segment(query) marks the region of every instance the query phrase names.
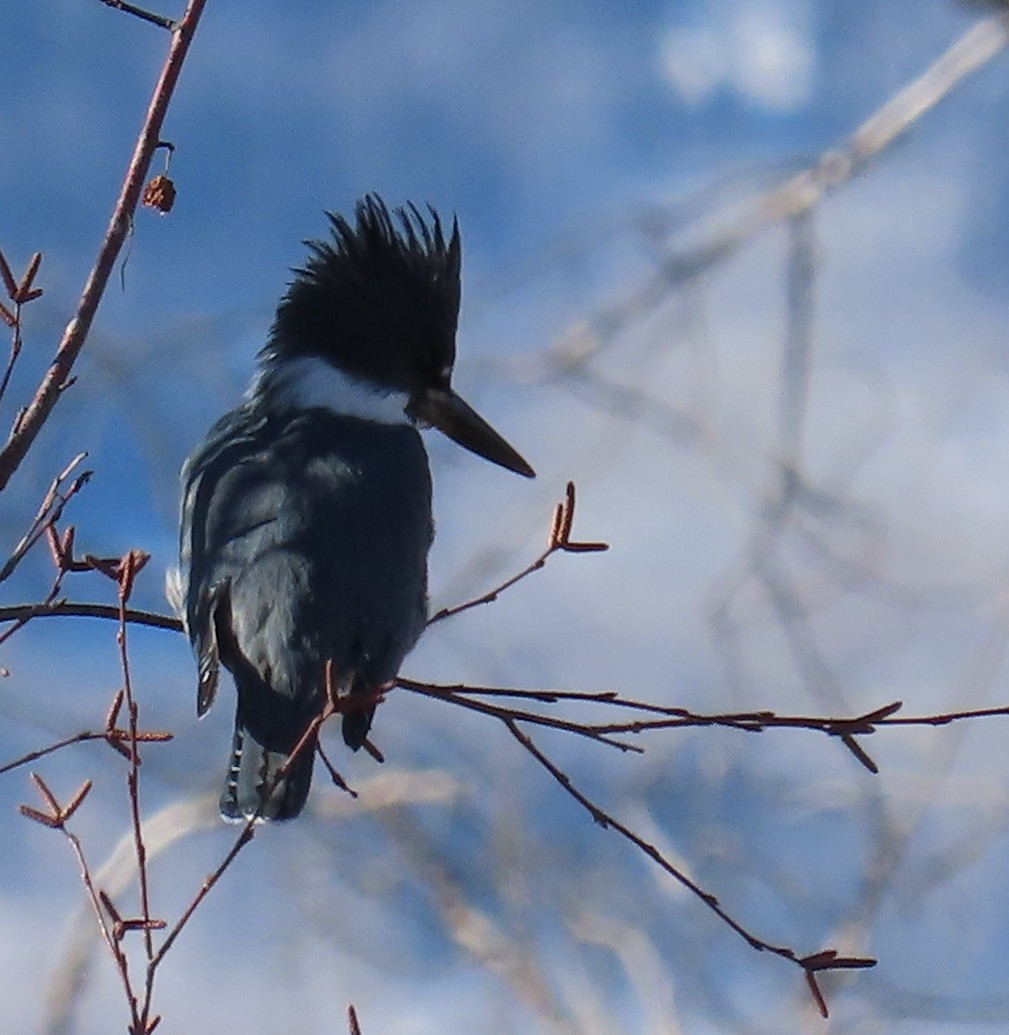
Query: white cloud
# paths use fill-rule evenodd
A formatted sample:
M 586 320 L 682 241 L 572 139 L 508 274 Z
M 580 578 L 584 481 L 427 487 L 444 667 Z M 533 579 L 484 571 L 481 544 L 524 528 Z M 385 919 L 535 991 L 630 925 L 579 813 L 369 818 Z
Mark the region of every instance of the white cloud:
M 804 105 L 811 96 L 816 59 L 808 18 L 804 16 L 804 7 L 768 0 L 762 3 L 740 2 L 708 8 L 701 24 L 671 27 L 661 42 L 659 59 L 662 73 L 685 103 L 694 106 L 708 102 L 722 89 L 738 94 L 748 102 L 771 111 L 791 111 Z

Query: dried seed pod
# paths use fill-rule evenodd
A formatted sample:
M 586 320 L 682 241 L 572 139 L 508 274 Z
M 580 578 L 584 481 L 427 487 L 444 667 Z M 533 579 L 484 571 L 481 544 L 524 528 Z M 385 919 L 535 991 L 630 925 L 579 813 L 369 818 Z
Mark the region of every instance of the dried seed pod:
M 152 178 L 145 186 L 142 197 L 142 202 L 145 206 L 157 209 L 163 215 L 168 213 L 173 206 L 176 195 L 176 189 L 173 182 L 167 175 L 159 174 Z

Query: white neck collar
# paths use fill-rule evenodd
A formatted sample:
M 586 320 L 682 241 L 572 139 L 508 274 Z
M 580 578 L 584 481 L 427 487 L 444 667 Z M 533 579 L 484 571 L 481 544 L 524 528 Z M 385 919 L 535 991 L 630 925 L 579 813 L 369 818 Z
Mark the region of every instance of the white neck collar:
M 270 410 L 301 412 L 314 409 L 323 409 L 340 416 L 348 416 L 388 425 L 413 424 L 405 412 L 410 397 L 406 392 L 382 389 L 365 380 L 352 377 L 322 358 L 308 356 L 289 359 L 270 359 L 257 373 L 247 393 L 247 397 L 261 399 Z

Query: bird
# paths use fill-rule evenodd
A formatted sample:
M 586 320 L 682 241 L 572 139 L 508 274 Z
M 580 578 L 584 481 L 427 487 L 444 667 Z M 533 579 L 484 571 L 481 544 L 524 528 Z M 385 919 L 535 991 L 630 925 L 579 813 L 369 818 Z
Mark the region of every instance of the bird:
M 219 810 L 226 821 L 286 820 L 301 813 L 310 790 L 317 731 L 283 768 L 327 700 L 327 676 L 343 704 L 342 739 L 355 752 L 367 742 L 378 689 L 392 680 L 428 622 L 427 569 L 433 534 L 431 473 L 420 430 L 431 426 L 482 458 L 527 478 L 536 476 L 529 463 L 452 389 L 461 288 L 461 243 L 457 217 L 448 232 L 434 208 L 408 204 L 391 210 L 377 194 L 367 194 L 355 206 L 353 220 L 327 212 L 329 236 L 307 241 L 308 259 L 296 269 L 281 300 L 248 390 L 237 407 L 222 415 L 192 452 L 182 468 L 179 559 L 174 592 L 197 663 L 197 714 L 202 717 L 216 700 L 222 667 L 231 673 L 237 693 L 235 727 Z

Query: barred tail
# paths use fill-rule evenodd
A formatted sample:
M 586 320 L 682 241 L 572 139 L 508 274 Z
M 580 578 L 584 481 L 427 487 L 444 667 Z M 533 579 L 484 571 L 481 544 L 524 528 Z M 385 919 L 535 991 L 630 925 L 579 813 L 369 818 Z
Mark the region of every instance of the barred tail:
M 315 751 L 315 739 L 305 744 L 285 775 L 278 778 L 278 772 L 289 756 L 286 752 L 272 751 L 260 744 L 240 718 L 236 718 L 232 751 L 220 804 L 221 815 L 227 820 L 240 821 L 257 815 L 266 820 L 281 820 L 294 818 L 302 811 L 310 789 Z

